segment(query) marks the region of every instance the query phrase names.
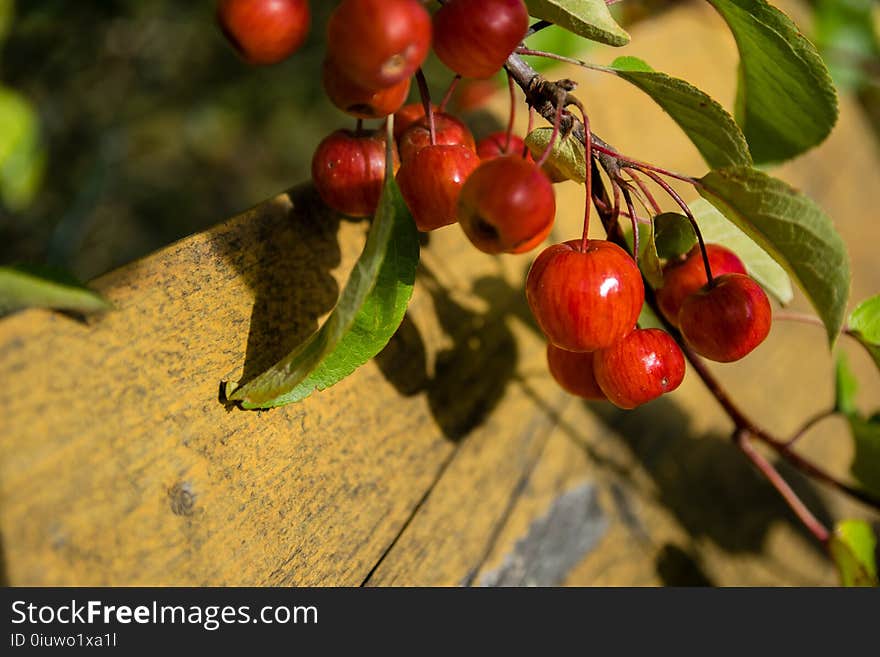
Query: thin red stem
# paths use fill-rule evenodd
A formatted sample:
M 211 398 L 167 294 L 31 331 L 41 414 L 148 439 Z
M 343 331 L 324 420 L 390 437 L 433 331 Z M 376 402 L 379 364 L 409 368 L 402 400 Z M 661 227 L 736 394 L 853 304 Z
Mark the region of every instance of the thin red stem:
M 458 74 L 456 74 L 450 84 L 438 108 L 438 112 L 445 112 L 446 108 L 452 97 L 462 76 Z
M 586 252 L 589 241 L 589 230 L 591 214 L 592 186 L 592 136 L 589 119 L 582 107 L 581 108 L 582 121 L 584 125 L 585 167 L 585 205 L 581 247 L 582 252 Z
M 638 263 L 638 259 L 640 244 L 640 238 L 638 228 L 638 223 L 635 217 L 636 215 L 635 210 L 629 190 L 624 186 L 620 186 L 620 189 L 628 209 L 631 219 L 633 234 L 633 258 L 636 263 Z
M 628 169 L 627 171 L 628 175 L 632 178 L 646 198 L 654 210 L 655 214 L 661 214 L 662 210 L 659 204 L 649 189 L 640 176 L 637 175 L 634 169 Z
M 430 145 L 436 145 L 436 135 L 434 115 L 430 97 L 430 93 L 425 76 L 421 68 L 416 71 L 416 77 L 422 102 L 427 117 L 430 137 Z
M 749 431 L 745 429 L 738 429 L 735 434 L 734 439 L 738 446 L 753 464 L 776 489 L 802 523 L 815 537 L 819 542 L 826 544 L 830 536 L 829 530 L 817 519 L 801 500 L 787 482 L 770 462 L 754 448 L 749 439 Z
M 824 420 L 837 414 L 836 408 L 830 408 L 817 413 L 808 419 L 784 444 L 786 447 L 790 447 L 806 434 L 814 427 Z
M 594 144 L 594 150 L 613 157 L 619 161 L 622 167 L 634 167 L 638 170 L 643 172 L 652 171 L 671 178 L 686 182 L 699 188 L 702 185 L 698 179 L 681 174 L 641 161 L 628 157 L 609 147 L 598 144 Z
M 710 287 L 714 285 L 714 278 L 712 274 L 711 267 L 704 239 L 698 224 L 690 208 L 677 192 L 664 180 L 656 173 L 650 170 L 642 171 L 659 186 L 678 204 L 689 220 L 696 234 L 701 252 L 705 271 L 707 278 L 707 283 Z M 627 171 L 631 172 L 632 167 L 626 166 Z

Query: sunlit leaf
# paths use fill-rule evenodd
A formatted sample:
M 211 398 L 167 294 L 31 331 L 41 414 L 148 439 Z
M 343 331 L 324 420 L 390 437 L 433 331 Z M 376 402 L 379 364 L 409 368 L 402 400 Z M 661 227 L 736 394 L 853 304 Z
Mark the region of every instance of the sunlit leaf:
M 857 412 L 855 404 L 855 400 L 858 389 L 858 382 L 849 365 L 844 352 L 840 352 L 837 358 L 835 370 L 835 411 L 846 415 L 850 415 Z
M 46 154 L 41 138 L 38 117 L 30 103 L 15 91 L 0 87 L 0 200 L 11 210 L 21 210 L 31 203 L 41 183 L 46 162 Z
M 98 294 L 85 286 L 66 272 L 54 268 L 31 266 L 0 266 L 0 314 L 28 307 L 48 308 L 86 313 L 103 311 L 110 308 L 110 304 Z
M 630 37 L 614 20 L 604 0 L 525 0 L 531 16 L 548 21 L 585 38 L 614 46 L 623 46 L 630 42 Z
M 876 560 L 875 552 L 877 543 L 873 529 L 867 522 L 860 520 L 846 520 L 838 523 L 829 542 L 829 550 L 833 560 L 838 569 L 842 585 L 848 587 L 878 587 Z
M 880 294 L 861 302 L 849 317 L 848 326 L 851 332 L 868 351 L 878 368 L 880 368 Z

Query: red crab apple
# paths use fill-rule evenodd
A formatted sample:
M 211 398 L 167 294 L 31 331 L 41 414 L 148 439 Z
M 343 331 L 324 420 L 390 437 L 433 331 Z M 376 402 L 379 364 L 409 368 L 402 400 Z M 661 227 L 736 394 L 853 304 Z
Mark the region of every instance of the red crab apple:
M 363 119 L 373 119 L 382 118 L 397 111 L 404 104 L 410 89 L 410 79 L 406 79 L 393 86 L 377 90 L 371 90 L 363 89 L 349 79 L 330 60 L 326 60 L 323 67 L 322 78 L 323 87 L 328 97 L 335 106 L 352 116 Z
M 308 0 L 221 0 L 218 5 L 217 16 L 221 29 L 243 58 L 253 64 L 273 64 L 281 61 L 297 50 L 303 43 L 308 33 L 310 24 L 310 10 Z
M 772 321 L 770 301 L 759 284 L 746 275 L 734 273 L 715 277 L 712 285 L 705 286 L 684 300 L 679 315 L 680 328 L 685 341 L 697 353 L 711 360 L 722 362 L 731 362 L 741 359 L 762 343 L 769 333 Z
M 678 316 L 684 299 L 697 291 L 708 282 L 703 259 L 699 246 L 695 246 L 688 254 L 686 258 L 666 265 L 663 271 L 663 285 L 657 292 L 657 302 L 663 314 L 672 325 L 679 327 Z M 706 244 L 706 251 L 714 278 L 729 273 L 746 273 L 745 267 L 737 255 L 725 247 L 714 244 Z
M 543 332 L 554 345 L 570 351 L 587 352 L 609 347 L 621 339 L 634 329 L 644 301 L 644 288 L 641 275 L 631 256 L 615 244 L 602 240 L 590 240 L 583 251 L 580 239 L 551 246 L 544 250 L 533 263 L 526 281 L 526 296 L 533 314 Z
M 570 352 L 559 348 L 548 342 L 547 351 L 547 356 L 549 371 L 558 384 L 569 393 L 590 400 L 605 400 L 606 396 L 602 391 L 595 378 L 594 369 L 594 352 Z
M 682 382 L 685 372 L 684 356 L 679 346 L 669 334 L 659 329 L 636 329 L 610 347 L 594 352 L 594 368 L 596 381 L 609 400 L 620 408 L 631 409 L 676 389 Z
M 318 192 L 325 203 L 336 211 L 352 216 L 369 216 L 375 212 L 382 191 L 385 173 L 386 142 L 384 130 L 358 133 L 346 130 L 338 130 L 324 139 L 315 151 L 312 162 L 312 178 Z M 392 147 L 396 170 L 397 157 Z
M 505 61 L 525 36 L 528 29 L 528 10 L 523 0 L 449 0 L 434 15 L 433 21 L 434 33 L 434 49 L 439 59 L 451 69 L 464 77 L 482 79 L 490 77 L 501 69 Z
M 364 89 L 380 89 L 395 85 L 412 76 L 427 56 L 431 41 L 431 18 L 419 0 L 343 0 L 332 13 L 327 27 L 328 57 L 356 83 Z
M 546 176 L 536 165 L 516 156 L 504 156 L 481 163 L 466 181 L 459 197 L 458 217 L 460 225 L 471 242 L 481 251 L 492 254 L 505 253 L 523 253 L 534 248 L 546 238 L 552 226 L 556 209 L 554 190 Z
M 461 145 L 435 145 L 424 147 L 402 165 L 397 175 L 397 180 L 401 193 L 409 208 L 420 231 L 429 231 L 457 222 L 457 205 L 460 192 L 466 180 L 479 164 L 479 157 L 470 149 Z
M 520 137 L 513 134 L 509 134 L 505 131 L 500 131 L 489 135 L 480 140 L 476 146 L 477 153 L 482 160 L 486 160 L 505 155 L 521 155 L 525 152 L 527 161 L 533 161 L 531 154 L 526 148 L 524 140 Z
M 471 132 L 464 123 L 454 116 L 446 113 L 438 112 L 433 114 L 435 129 L 435 145 L 463 145 L 475 152 L 475 143 Z M 405 162 L 423 148 L 431 144 L 429 122 L 427 116 L 423 116 L 414 121 L 410 125 L 403 133 L 398 141 L 401 162 Z

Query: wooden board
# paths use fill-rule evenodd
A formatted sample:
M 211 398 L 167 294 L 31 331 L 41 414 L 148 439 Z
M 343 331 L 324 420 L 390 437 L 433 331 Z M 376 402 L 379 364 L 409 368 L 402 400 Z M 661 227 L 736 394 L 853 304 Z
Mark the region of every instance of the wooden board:
M 683 584 L 827 584 L 835 582 L 832 568 L 728 442 L 729 423 L 691 375 L 678 393 L 631 414 L 580 402 L 561 392 L 546 373 L 542 340 L 530 319 L 520 291 L 530 257 L 487 257 L 471 249 L 455 226 L 430 236 L 408 318 L 385 352 L 348 380 L 297 405 L 266 412 L 229 411 L 218 398 L 221 381 L 252 376 L 310 333 L 328 313 L 363 242 L 365 223 L 342 220 L 322 210 L 309 187 L 302 187 L 93 282 L 117 310 L 87 323 L 46 311 L 27 311 L 0 321 L 0 377 L 7 391 L 0 403 L 0 534 L 4 580 L 12 584 L 336 585 Z M 828 208 L 852 250 L 856 299 L 880 289 L 874 249 L 880 230 L 863 211 L 880 203 L 880 185 L 851 183 L 877 176 L 877 155 L 854 105 L 844 99 L 842 124 L 827 144 L 782 171 Z M 779 326 L 753 359 L 718 369 L 744 403 L 773 430 L 790 432 L 819 399 L 830 398 L 829 358 L 819 333 L 808 327 Z M 695 151 L 660 110 L 620 80 L 560 67 L 557 75 L 577 78 L 597 131 L 624 150 L 693 174 L 705 170 Z M 735 48 L 714 13 L 694 4 L 635 31 L 629 54 L 643 56 L 657 69 L 688 77 L 730 105 L 733 78 L 717 73 L 735 69 Z M 840 425 L 831 421 L 809 436 L 803 447 L 836 471 L 845 474 L 850 453 Z M 579 188 L 568 184 L 558 187 L 560 214 L 554 238 L 574 236 L 583 204 Z M 877 516 L 797 479 L 807 499 L 825 516 Z M 876 374 L 861 353 L 853 352 L 854 365 L 865 383 L 861 399 L 866 408 L 880 400 Z M 602 62 L 619 53 L 602 50 L 594 56 Z

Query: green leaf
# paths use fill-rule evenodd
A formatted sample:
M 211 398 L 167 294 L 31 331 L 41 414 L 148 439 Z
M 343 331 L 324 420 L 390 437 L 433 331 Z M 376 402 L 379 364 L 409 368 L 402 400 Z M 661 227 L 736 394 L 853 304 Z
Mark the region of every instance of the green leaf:
M 760 171 L 746 167 L 735 167 L 711 172 L 700 180 L 699 193 L 776 260 L 789 274 L 804 292 L 826 326 L 829 342 L 833 344 L 843 325 L 850 286 L 850 266 L 845 244 L 828 217 L 815 202 L 783 182 Z
M 741 60 L 737 105 L 737 119 L 742 128 L 756 163 L 780 162 L 798 155 L 824 141 L 836 122 L 838 113 L 836 92 L 827 68 L 815 48 L 800 32 L 797 27 L 787 16 L 764 0 L 708 0 L 727 22 L 737 43 Z
M 662 287 L 663 281 L 662 266 L 659 259 L 655 242 L 653 225 L 649 223 L 638 223 L 639 237 L 639 251 L 638 264 L 641 271 L 652 287 L 657 288 Z M 633 240 L 631 226 L 629 230 L 624 229 L 624 238 L 628 245 L 631 254 L 633 250 Z
M 612 46 L 623 46 L 629 43 L 630 37 L 614 20 L 604 0 L 525 0 L 529 13 L 533 17 L 551 22 L 580 36 Z
M 0 87 L 0 199 L 13 211 L 21 210 L 31 203 L 41 182 L 46 162 L 46 155 L 40 135 L 39 123 L 35 110 L 21 95 L 11 90 Z
M 829 542 L 829 550 L 840 575 L 842 585 L 846 587 L 878 587 L 877 571 L 875 553 L 877 543 L 873 530 L 867 522 L 860 520 L 846 520 L 838 523 Z
M 872 84 L 871 75 L 866 63 L 880 56 L 880 43 L 874 24 L 872 11 L 876 8 L 876 0 L 815 0 L 814 5 L 814 36 L 816 44 L 826 57 L 833 76 L 839 87 L 856 87 Z
M 652 310 L 648 304 L 644 304 L 640 313 L 637 323 L 640 328 L 656 328 L 665 330 L 665 327 L 663 323 Z
M 316 390 L 323 390 L 340 381 L 381 351 L 391 338 L 403 319 L 412 292 L 419 255 L 417 230 L 392 176 L 388 171 L 382 196 L 362 253 L 354 268 L 335 308 L 325 323 L 308 340 L 271 368 L 238 389 L 227 384 L 227 399 L 240 402 L 244 409 L 269 408 L 303 400 Z
M 858 389 L 858 382 L 849 365 L 848 361 L 844 352 L 840 352 L 837 358 L 835 372 L 835 411 L 848 416 L 857 413 L 855 403 L 855 399 Z
M 745 266 L 749 274 L 783 305 L 787 304 L 793 299 L 793 290 L 791 280 L 788 274 L 772 257 L 744 232 L 730 221 L 710 203 L 704 199 L 696 199 L 690 206 L 706 242 L 724 245 L 737 254 Z
M 876 495 L 880 495 L 880 417 L 876 416 L 866 419 L 854 414 L 848 416 L 851 430 L 855 445 L 855 452 L 851 466 L 851 472 L 861 483 L 866 489 Z
M 584 183 L 586 170 L 585 155 L 585 148 L 583 142 L 572 135 L 569 135 L 563 139 L 557 139 L 548 158 L 543 167 L 548 176 L 555 182 L 566 180 L 573 180 L 578 183 Z M 534 158 L 537 159 L 545 152 L 553 133 L 553 128 L 539 128 L 534 130 L 526 136 L 525 142 Z
M 848 326 L 852 334 L 866 349 L 872 357 L 876 365 L 880 369 L 880 294 L 861 302 L 849 317 Z
M 0 44 L 4 40 L 10 30 L 14 15 L 14 0 L 0 0 Z
M 689 218 L 679 213 L 668 212 L 659 215 L 654 218 L 655 241 L 658 257 L 665 259 L 676 258 L 689 252 L 697 243 L 697 238 Z
M 107 310 L 112 306 L 99 295 L 85 286 L 66 272 L 54 268 L 19 265 L 0 267 L 0 314 L 29 307 L 49 308 L 87 313 Z
M 750 165 L 752 160 L 745 137 L 731 115 L 717 102 L 705 93 L 687 82 L 655 71 L 643 61 L 634 57 L 620 57 L 605 69 L 630 82 L 649 95 L 676 122 L 692 141 L 711 168 L 720 168 L 739 165 Z

